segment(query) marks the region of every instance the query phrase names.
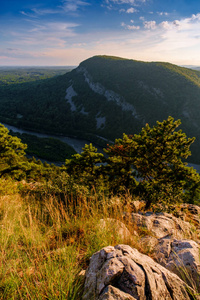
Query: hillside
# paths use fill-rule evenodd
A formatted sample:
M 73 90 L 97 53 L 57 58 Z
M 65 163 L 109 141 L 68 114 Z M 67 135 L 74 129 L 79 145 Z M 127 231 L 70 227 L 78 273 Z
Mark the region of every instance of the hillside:
M 82 62 L 79 67 L 66 74 L 53 78 L 8 86 L 0 86 L 0 121 L 28 129 L 74 136 L 87 139 L 102 145 L 106 143 L 103 138 L 110 140 L 121 137 L 124 132 L 131 134 L 139 132 L 146 123 L 153 125 L 157 120 L 161 121 L 170 115 L 176 119 L 181 119 L 183 131 L 190 137 L 196 136 L 196 142 L 191 146 L 192 152 L 191 162 L 199 163 L 200 159 L 199 149 L 200 145 L 200 121 L 199 117 L 200 101 L 200 72 L 167 63 L 153 62 L 149 63 L 108 56 L 96 56 Z

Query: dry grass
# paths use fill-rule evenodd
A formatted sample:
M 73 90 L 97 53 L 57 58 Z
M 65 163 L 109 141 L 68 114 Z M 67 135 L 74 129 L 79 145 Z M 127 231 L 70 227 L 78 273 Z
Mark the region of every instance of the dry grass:
M 79 204 L 75 207 L 73 201 L 66 206 L 54 197 L 45 198 L 41 201 L 37 201 L 34 197 L 28 196 L 24 198 L 17 193 L 14 185 L 10 187 L 12 192 L 9 196 L 2 192 L 0 198 L 0 248 L 1 252 L 0 259 L 0 299 L 76 299 L 80 299 L 82 290 L 83 278 L 78 275 L 81 270 L 86 268 L 88 264 L 90 256 L 95 252 L 108 245 L 115 245 L 119 243 L 128 243 L 135 247 L 138 238 L 132 239 L 120 236 L 113 225 L 103 229 L 98 225 L 101 218 L 114 218 L 118 220 L 122 220 L 124 212 L 129 210 L 129 203 L 126 207 L 122 207 L 120 199 L 114 198 L 109 202 L 103 198 L 100 200 L 94 196 L 90 199 L 82 197 L 78 202 Z M 130 231 L 134 232 L 134 228 L 127 222 Z
M 80 300 L 83 287 L 83 277 L 78 275 L 80 271 L 87 268 L 91 255 L 102 248 L 109 245 L 124 244 L 128 244 L 133 247 L 146 254 L 150 254 L 147 247 L 143 248 L 139 241 L 140 237 L 135 234 L 136 230 L 139 234 L 140 232 L 135 225 L 134 227 L 129 217 L 123 218 L 124 215 L 129 216 L 132 210 L 132 199 L 128 194 L 124 199 L 115 197 L 111 198 L 109 201 L 102 196 L 102 199 L 98 198 L 94 195 L 89 198 L 82 196 L 77 200 L 78 205 L 74 205 L 73 199 L 68 200 L 68 205 L 66 205 L 54 197 L 43 198 L 41 202 L 32 196 L 21 197 L 18 193 L 15 184 L 0 181 L 0 248 L 1 253 L 0 258 L 0 299 L 5 300 L 17 299 L 21 300 L 26 299 L 34 300 L 47 299 L 51 300 L 55 299 Z M 121 235 L 114 223 L 103 227 L 99 225 L 101 219 L 106 219 L 108 218 L 123 221 L 131 234 L 130 236 Z M 10 195 L 6 192 L 9 185 Z

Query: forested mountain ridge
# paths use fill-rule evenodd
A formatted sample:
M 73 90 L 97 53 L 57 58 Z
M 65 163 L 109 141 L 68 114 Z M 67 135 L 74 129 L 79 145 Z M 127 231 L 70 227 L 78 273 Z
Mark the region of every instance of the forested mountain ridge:
M 146 123 L 153 125 L 157 120 L 161 121 L 170 115 L 176 119 L 181 119 L 183 131 L 190 137 L 196 136 L 196 142 L 191 146 L 192 154 L 191 161 L 199 164 L 200 158 L 199 150 L 200 142 L 200 121 L 199 117 L 200 103 L 200 72 L 167 63 L 153 62 L 149 63 L 108 56 L 95 56 L 82 62 L 79 67 L 64 75 L 49 79 L 9 86 L 0 86 L 0 121 L 29 129 L 76 136 L 82 138 L 86 138 L 97 143 L 101 143 L 99 136 L 111 140 L 122 136 L 122 133 L 133 134 L 139 132 Z

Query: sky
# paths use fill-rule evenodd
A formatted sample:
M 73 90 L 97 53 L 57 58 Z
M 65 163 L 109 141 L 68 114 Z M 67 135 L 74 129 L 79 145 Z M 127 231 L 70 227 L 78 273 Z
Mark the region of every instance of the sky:
M 173 63 L 179 65 L 200 65 L 200 0 L 43 0 L 0 0 L 0 66 L 76 66 L 82 61 L 95 55 L 109 55 L 143 61 L 161 61 Z

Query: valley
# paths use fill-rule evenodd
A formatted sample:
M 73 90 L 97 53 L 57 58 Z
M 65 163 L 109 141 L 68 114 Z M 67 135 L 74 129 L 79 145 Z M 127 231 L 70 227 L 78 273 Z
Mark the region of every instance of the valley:
M 101 147 L 105 147 L 107 143 L 121 137 L 123 133 L 132 135 L 138 133 L 147 122 L 151 126 L 155 124 L 157 120 L 161 121 L 171 116 L 175 119 L 181 119 L 182 124 L 180 128 L 185 132 L 188 137 L 196 137 L 195 143 L 191 145 L 192 156 L 188 158 L 191 163 L 200 164 L 200 121 L 199 117 L 200 103 L 200 71 L 177 66 L 169 63 L 153 62 L 149 63 L 109 56 L 95 56 L 82 62 L 78 67 L 68 71 L 64 74 L 54 76 L 50 78 L 35 80 L 37 81 L 20 82 L 7 85 L 0 85 L 0 122 L 14 126 L 18 128 L 43 134 L 73 138 L 72 146 L 76 139 L 90 142 Z

